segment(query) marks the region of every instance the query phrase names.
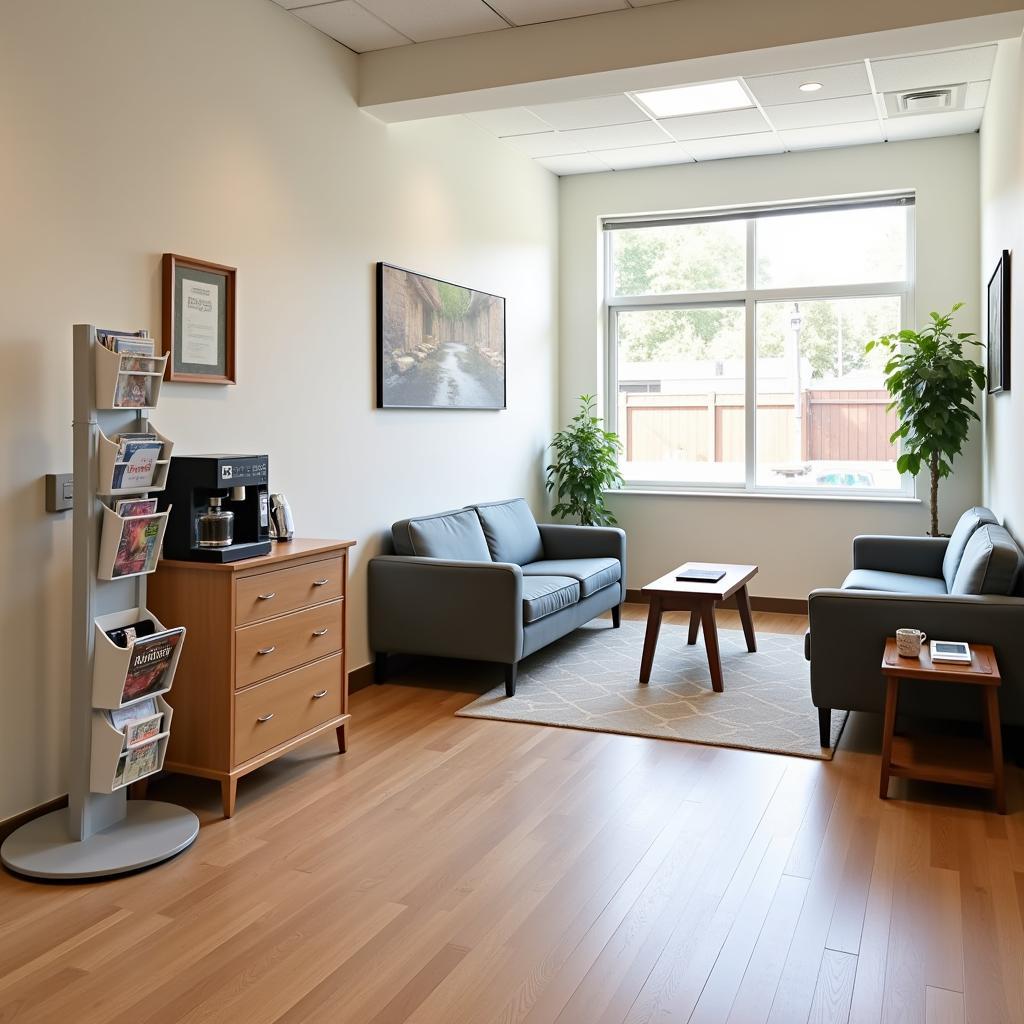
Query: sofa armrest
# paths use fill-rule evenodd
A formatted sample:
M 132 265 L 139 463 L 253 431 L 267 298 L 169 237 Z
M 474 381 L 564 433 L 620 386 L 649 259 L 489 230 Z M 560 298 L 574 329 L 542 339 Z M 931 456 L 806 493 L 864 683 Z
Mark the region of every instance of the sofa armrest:
M 866 569 L 937 578 L 943 577 L 942 565 L 948 543 L 948 538 L 904 536 L 864 535 L 853 538 L 853 568 Z
M 523 631 L 523 588 L 521 567 L 510 563 L 452 560 L 410 556 L 378 556 L 369 561 L 368 574 L 370 644 L 373 651 L 427 655 L 514 663 L 522 657 Z
M 615 527 L 582 526 L 566 524 L 539 524 L 545 559 L 562 559 L 608 557 L 617 559 L 621 565 L 621 578 L 622 600 L 626 599 L 627 543 L 625 531 Z
M 1003 681 L 999 698 L 1004 722 L 1023 723 L 1024 715 L 1024 648 L 1019 639 L 1024 631 L 1024 598 L 992 595 L 921 595 L 851 590 L 823 589 L 810 592 L 808 603 L 812 699 L 817 707 L 876 712 L 884 708 L 884 683 L 880 672 L 885 639 L 901 627 L 922 629 L 930 639 L 958 640 L 994 646 Z M 921 684 L 901 693 L 901 711 L 952 717 L 977 717 L 979 702 L 971 687 L 956 687 L 943 684 Z

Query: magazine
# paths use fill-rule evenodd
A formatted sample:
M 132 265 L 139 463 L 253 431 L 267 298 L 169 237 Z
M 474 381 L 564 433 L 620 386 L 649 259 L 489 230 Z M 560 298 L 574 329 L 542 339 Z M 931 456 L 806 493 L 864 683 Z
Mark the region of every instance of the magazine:
M 144 499 L 123 499 L 116 502 L 114 509 L 117 515 L 127 518 L 154 514 L 157 509 L 157 498 L 146 498 Z
M 112 488 L 119 489 L 131 487 L 141 489 L 150 485 L 155 475 L 157 461 L 161 455 L 163 443 L 154 437 L 150 440 L 122 440 L 119 444 L 119 449 L 113 469 Z
M 152 377 L 132 374 L 118 376 L 115 396 L 114 407 L 123 408 L 147 408 L 152 406 Z
M 140 701 L 128 707 L 109 711 L 110 720 L 115 729 L 123 732 L 129 723 L 158 714 L 156 701 L 153 697 Z
M 148 744 L 128 750 L 120 756 L 113 784 L 115 788 L 126 785 L 154 772 L 159 768 L 159 740 L 154 740 Z
M 175 652 L 185 632 L 184 627 L 178 627 L 137 640 L 133 646 L 121 698 L 122 705 L 167 689 L 170 682 L 168 672 L 173 661 Z
M 153 635 L 157 632 L 155 624 L 152 619 L 144 619 L 123 627 L 118 627 L 106 631 L 106 634 L 113 643 L 122 648 L 126 648 L 135 642 L 137 638 Z
M 151 571 L 155 568 L 159 553 L 162 516 L 144 516 L 123 521 L 117 550 L 114 557 L 111 576 L 115 578 Z
M 163 714 L 158 714 L 131 722 L 125 728 L 125 744 L 128 748 L 132 748 L 159 735 Z

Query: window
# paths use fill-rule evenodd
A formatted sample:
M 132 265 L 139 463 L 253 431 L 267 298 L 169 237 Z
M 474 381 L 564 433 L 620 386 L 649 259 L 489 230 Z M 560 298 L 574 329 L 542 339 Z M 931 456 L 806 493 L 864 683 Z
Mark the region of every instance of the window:
M 897 426 L 883 382 L 883 352 L 864 353 L 867 340 L 900 329 L 910 318 L 914 197 L 899 195 L 687 216 L 605 221 L 609 392 L 608 423 L 623 439 L 621 469 L 628 485 L 743 490 L 785 493 L 910 494 L 913 482 L 896 471 L 897 448 L 888 439 Z

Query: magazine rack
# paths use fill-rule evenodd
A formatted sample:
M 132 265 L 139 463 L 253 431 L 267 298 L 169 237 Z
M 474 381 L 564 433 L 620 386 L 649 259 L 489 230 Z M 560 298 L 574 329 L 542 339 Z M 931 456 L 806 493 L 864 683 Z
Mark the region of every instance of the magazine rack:
M 116 629 L 147 618 L 152 619 L 158 633 L 166 630 L 162 623 L 145 608 L 134 608 L 126 611 L 98 617 L 94 622 L 95 648 L 93 667 L 92 704 L 94 708 L 107 709 L 116 709 L 127 706 L 138 700 L 168 692 L 171 688 L 184 638 L 177 645 L 159 689 L 132 699 L 125 700 L 123 694 L 134 645 L 123 648 L 112 642 L 107 634 L 107 630 Z
M 143 411 L 155 408 L 158 402 L 165 368 L 168 356 L 143 356 L 115 352 L 100 343 L 94 346 L 95 356 L 95 394 L 96 408 L 102 410 L 127 409 L 134 411 Z M 126 377 L 146 378 L 150 401 L 143 405 L 132 405 L 118 404 L 118 387 Z
M 114 488 L 113 483 L 119 446 L 117 442 L 111 440 L 99 429 L 98 438 L 100 467 L 98 493 L 105 497 L 118 497 L 140 493 L 138 488 L 128 487 Z M 167 473 L 174 444 L 150 423 L 148 428 L 163 443 L 160 457 L 156 462 L 153 480 L 146 488 L 149 493 L 163 491 L 166 485 Z
M 154 699 L 161 717 L 158 734 L 140 743 L 128 745 L 124 731 L 115 728 L 107 716 L 100 712 L 94 712 L 92 718 L 90 785 L 92 791 L 98 793 L 110 793 L 159 771 L 163 764 L 173 711 L 163 698 L 158 696 Z M 155 744 L 157 748 L 156 768 L 124 781 L 119 778 L 119 766 L 128 753 L 142 751 Z
M 115 777 L 125 738 L 93 703 L 99 673 L 105 677 L 100 692 L 118 685 L 118 703 L 130 654 L 103 637 L 104 648 L 98 641 L 102 623 L 113 620 L 119 625 L 136 620 L 147 606 L 145 573 L 106 580 L 99 578 L 102 521 L 111 511 L 98 496 L 109 494 L 110 466 L 103 464 L 103 443 L 119 433 L 149 431 L 146 408 L 118 408 L 114 405 L 124 357 L 98 343 L 95 326 L 74 326 L 74 475 L 70 735 L 68 777 L 69 807 L 35 819 L 13 832 L 0 849 L 0 859 L 8 869 L 30 878 L 71 880 L 111 876 L 157 864 L 185 850 L 198 835 L 199 822 L 194 813 L 172 804 L 146 800 L 127 801 L 126 784 L 118 785 Z M 171 719 L 170 708 L 159 696 L 154 699 L 163 713 L 156 763 L 161 765 Z M 153 381 L 151 399 L 155 405 L 160 393 L 162 357 L 154 357 L 161 369 L 143 374 Z M 168 674 L 172 678 L 184 637 L 180 640 Z M 154 482 L 143 490 L 123 493 L 140 494 L 157 489 Z M 160 455 L 169 459 L 169 440 Z
M 133 576 L 146 575 L 156 570 L 170 509 L 160 512 L 140 516 L 122 517 L 105 504 L 102 507 L 102 528 L 97 573 L 99 580 L 127 579 Z M 126 525 L 133 523 L 153 523 L 157 531 L 156 541 L 142 569 L 137 572 L 118 574 L 117 558 L 120 542 Z

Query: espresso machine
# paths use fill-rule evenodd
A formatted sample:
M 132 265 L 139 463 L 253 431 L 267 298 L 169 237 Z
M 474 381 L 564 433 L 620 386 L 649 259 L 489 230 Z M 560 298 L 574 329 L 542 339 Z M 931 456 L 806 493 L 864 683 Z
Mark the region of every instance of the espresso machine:
M 165 489 L 159 496 L 158 510 L 171 509 L 165 532 L 163 550 L 164 558 L 225 563 L 270 553 L 270 496 L 268 490 L 268 456 L 212 454 L 193 456 L 172 456 Z

